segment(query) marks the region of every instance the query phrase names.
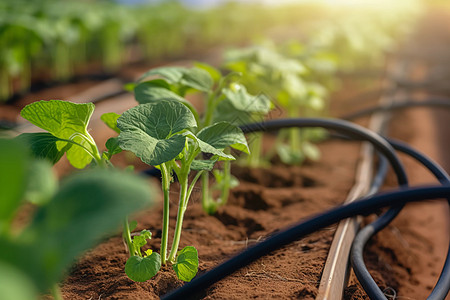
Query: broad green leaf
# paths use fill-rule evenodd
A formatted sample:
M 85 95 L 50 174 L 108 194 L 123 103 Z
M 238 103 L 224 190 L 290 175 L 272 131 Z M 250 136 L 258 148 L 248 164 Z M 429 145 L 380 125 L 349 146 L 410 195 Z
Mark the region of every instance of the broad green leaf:
M 245 136 L 240 128 L 227 122 L 219 122 L 205 128 L 198 132 L 197 137 L 201 140 L 218 149 L 222 150 L 229 146 L 233 148 L 249 154 L 249 150 L 247 142 Z
M 41 291 L 46 291 L 51 285 L 60 280 L 64 270 L 84 251 L 92 247 L 106 235 L 112 233 L 127 215 L 146 207 L 154 201 L 155 193 L 145 180 L 129 173 L 111 169 L 101 169 L 97 168 L 75 174 L 63 182 L 59 191 L 48 204 L 38 210 L 31 224 L 23 233 L 19 240 L 28 241 L 27 251 L 33 255 L 23 255 L 20 265 L 31 277 L 39 279 L 38 284 Z
M 180 81 L 183 76 L 183 73 L 186 68 L 180 67 L 162 67 L 158 68 L 155 68 L 150 70 L 142 75 L 136 82 L 140 82 L 146 78 L 154 76 L 159 76 L 164 78 L 170 83 L 175 83 Z
M 141 104 L 158 102 L 162 100 L 173 101 L 180 102 L 187 106 L 197 119 L 199 118 L 198 113 L 192 104 L 188 101 L 171 90 L 169 85 L 165 81 L 157 80 L 148 81 L 140 83 L 137 85 L 134 91 L 136 100 Z
M 169 85 L 165 81 L 159 80 L 148 81 L 139 83 L 134 90 L 136 100 L 141 104 L 150 103 L 159 101 L 164 100 L 170 100 L 174 101 L 187 102 L 184 98 L 180 96 L 171 90 Z M 161 82 L 164 83 L 166 84 L 161 84 Z
M 261 94 L 254 96 L 248 93 L 245 86 L 238 84 L 234 83 L 231 88 L 224 88 L 221 92 L 225 95 L 226 99 L 230 101 L 235 109 L 241 111 L 249 112 L 253 112 L 261 114 L 267 114 L 270 110 L 272 108 L 272 104 L 269 98 L 263 94 Z
M 0 261 L 0 278 L 3 278 L 0 282 L 0 294 L 2 300 L 28 300 L 37 299 L 37 292 L 36 288 L 33 283 L 27 275 L 19 269 L 13 266 L 9 265 L 4 262 Z
M 0 228 L 2 227 L 2 223 L 10 220 L 21 203 L 22 197 L 26 187 L 27 173 L 29 160 L 25 145 L 14 139 L 0 139 L 0 164 L 1 168 L 0 177 L 0 192 L 1 196 L 0 207 Z
M 30 202 L 36 205 L 42 205 L 48 202 L 56 192 L 58 188 L 58 182 L 56 176 L 53 171 L 51 165 L 48 161 L 40 160 L 35 160 L 29 164 L 28 171 L 28 179 L 27 186 L 24 198 Z
M 136 249 L 140 249 L 142 247 L 147 244 L 147 239 L 151 239 L 151 232 L 148 230 L 143 229 L 138 235 L 137 235 L 133 237 L 133 243 L 136 247 Z
M 140 282 L 144 282 L 155 276 L 161 267 L 161 259 L 159 254 L 153 251 L 152 254 L 148 256 L 143 258 L 138 256 L 133 256 L 128 259 L 125 266 L 125 271 L 128 277 L 134 281 Z
M 62 141 L 64 141 L 47 132 L 41 132 L 37 133 L 23 133 L 16 138 L 23 141 L 28 145 L 32 155 L 37 158 L 50 160 L 49 161 L 53 164 L 57 163 L 68 149 L 74 144 L 70 143 L 66 143 L 66 146 L 61 149 L 58 149 L 57 143 Z
M 184 73 L 182 78 L 180 82 L 182 85 L 190 87 L 200 91 L 207 92 L 211 90 L 214 83 L 212 78 L 210 74 L 205 70 L 198 68 L 193 68 L 187 69 Z
M 155 76 L 161 77 L 167 80 L 168 83 L 191 88 L 195 89 L 200 91 L 207 92 L 212 88 L 213 84 L 213 80 L 207 71 L 196 67 L 192 68 L 176 67 L 162 67 L 153 69 L 147 72 L 138 79 L 138 83 L 139 82 L 148 77 Z
M 199 171 L 204 170 L 211 171 L 217 161 L 218 160 L 194 160 L 191 165 L 190 169 L 193 170 Z
M 194 278 L 198 271 L 198 253 L 195 247 L 191 246 L 187 246 L 178 252 L 176 263 L 172 266 L 179 279 L 185 281 L 189 282 Z
M 120 131 L 117 126 L 117 120 L 120 116 L 119 114 L 112 112 L 108 113 L 106 113 L 100 116 L 101 119 L 107 126 L 115 131 L 115 132 L 120 133 Z
M 171 160 L 178 156 L 185 147 L 186 137 L 178 133 L 188 128 L 197 126 L 194 116 L 186 106 L 178 102 L 170 101 L 160 101 L 162 102 L 143 104 L 135 107 L 125 112 L 118 120 L 118 126 L 121 131 L 119 138 L 119 142 L 122 149 L 131 151 L 140 158 L 144 162 L 150 165 L 157 165 Z
M 112 156 L 121 152 L 122 152 L 122 148 L 120 148 L 118 137 L 111 137 L 113 138 L 109 138 L 105 144 L 105 145 L 107 149 L 106 155 L 108 160 L 111 159 Z
M 195 62 L 194 65 L 196 67 L 204 70 L 207 71 L 213 80 L 214 82 L 218 83 L 219 81 L 222 77 L 221 73 L 219 70 L 208 64 L 199 62 Z
M 198 146 L 201 151 L 201 152 L 208 153 L 212 154 L 216 156 L 221 160 L 235 160 L 235 158 L 231 155 L 227 154 L 221 149 L 216 148 L 213 146 L 203 141 L 197 137 L 191 132 L 188 131 L 184 133 L 184 135 L 192 139 Z
M 79 104 L 66 101 L 56 100 L 40 101 L 32 103 L 24 107 L 21 112 L 22 117 L 23 117 L 35 125 L 47 131 L 56 137 L 61 139 L 70 140 L 91 150 L 90 136 L 87 131 L 87 125 L 95 107 L 92 103 Z M 79 168 L 83 168 L 92 161 L 92 157 L 81 147 L 70 147 L 67 151 L 67 158 L 74 167 Z M 62 150 L 67 144 L 67 142 L 57 142 L 57 146 L 58 150 Z

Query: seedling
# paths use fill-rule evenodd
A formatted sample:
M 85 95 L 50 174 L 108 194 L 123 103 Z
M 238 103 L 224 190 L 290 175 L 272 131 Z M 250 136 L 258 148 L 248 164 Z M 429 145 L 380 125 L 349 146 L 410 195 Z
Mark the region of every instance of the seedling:
M 241 75 L 235 72 L 224 76 L 216 69 L 209 65 L 197 63 L 194 68 L 176 67 L 165 67 L 153 69 L 141 76 L 134 88 L 136 100 L 140 103 L 155 103 L 167 99 L 180 102 L 187 106 L 192 113 L 198 125 L 197 130 L 205 128 L 216 122 L 225 121 L 235 125 L 240 125 L 251 122 L 261 121 L 272 107 L 269 99 L 263 95 L 254 96 L 248 93 L 245 87 L 239 83 Z M 230 164 L 228 160 L 223 163 L 223 170 L 215 169 L 213 173 L 216 182 L 213 186 L 209 187 L 209 172 L 204 172 L 202 176 L 202 202 L 204 210 L 210 214 L 215 213 L 218 207 L 225 204 L 228 198 L 229 189 L 237 185 L 238 181 L 230 173 Z M 184 98 L 190 93 L 202 93 L 204 101 L 204 111 L 202 115 Z M 216 201 L 213 197 L 213 191 L 219 191 L 220 195 Z M 247 148 L 242 148 L 241 151 L 248 153 Z M 142 81 L 150 76 L 152 80 Z
M 309 71 L 300 61 L 288 58 L 273 50 L 262 47 L 251 47 L 229 52 L 226 65 L 229 69 L 243 74 L 242 80 L 252 93 L 261 92 L 267 93 L 272 98 L 276 100 L 278 105 L 283 108 L 287 115 L 292 118 L 301 116 L 306 117 L 323 110 L 326 91 L 321 85 L 315 82 L 308 82 L 304 77 Z M 317 161 L 320 154 L 315 146 L 309 142 L 305 133 L 296 128 L 281 131 L 276 144 L 276 151 L 283 162 L 291 164 L 301 164 L 306 157 Z M 248 161 L 249 166 L 260 166 L 268 163 L 262 159 L 261 146 L 261 133 L 251 146 L 252 154 Z
M 195 185 L 202 173 L 212 169 L 217 160 L 234 160 L 233 156 L 224 152 L 225 148 L 229 147 L 248 152 L 247 142 L 240 128 L 226 122 L 219 122 L 206 127 L 196 133 L 194 131 L 198 125 L 194 113 L 176 98 L 168 98 L 168 100 L 162 100 L 152 103 L 142 104 L 128 110 L 117 120 L 117 127 L 121 130 L 118 139 L 121 148 L 132 152 L 145 163 L 161 170 L 162 176 L 162 188 L 164 196 L 163 221 L 160 256 L 155 253 L 145 256 L 135 247 L 136 243 L 141 246 L 142 237 L 138 243 L 133 239 L 131 248 L 136 255 L 132 255 L 127 263 L 127 273 L 130 278 L 140 281 L 152 277 L 159 264 L 159 258 L 162 264 L 171 263 L 180 280 L 189 281 L 196 275 L 198 267 L 197 250 L 193 247 L 186 247 L 178 252 L 183 220 L 190 196 Z M 180 192 L 176 225 L 171 249 L 168 255 L 169 207 L 170 203 L 169 192 L 173 173 L 175 173 L 180 184 Z M 209 159 L 197 159 L 202 152 L 209 155 Z M 189 182 L 191 170 L 199 171 Z

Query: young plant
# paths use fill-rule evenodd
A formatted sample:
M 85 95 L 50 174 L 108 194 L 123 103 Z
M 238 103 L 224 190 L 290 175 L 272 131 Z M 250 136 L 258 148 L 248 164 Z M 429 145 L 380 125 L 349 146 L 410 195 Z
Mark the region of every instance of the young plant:
M 52 173 L 51 164 L 47 161 L 33 159 L 26 144 L 18 139 L 0 139 L 0 189 L 2 193 L 0 204 L 0 275 L 2 279 L 0 286 L 0 294 L 4 300 L 22 300 L 37 299 L 37 294 L 52 292 L 55 299 L 62 299 L 58 284 L 65 274 L 67 269 L 77 257 L 101 241 L 101 237 L 114 231 L 126 215 L 145 208 L 153 201 L 154 193 L 144 180 L 134 175 L 115 170 L 108 170 L 97 168 L 80 172 L 65 178 L 59 187 Z M 21 229 L 11 225 L 25 200 L 40 204 L 30 222 Z M 39 174 L 32 172 L 39 165 Z
M 283 108 L 287 115 L 292 118 L 302 116 L 311 116 L 324 109 L 324 98 L 327 92 L 318 82 L 308 82 L 305 78 L 308 70 L 300 61 L 288 58 L 273 50 L 262 47 L 252 47 L 229 52 L 226 65 L 229 69 L 243 74 L 242 82 L 254 93 L 262 91 L 277 101 L 278 105 Z M 301 164 L 305 158 L 317 160 L 320 154 L 317 148 L 308 140 L 304 130 L 294 128 L 281 131 L 276 145 L 277 153 L 283 162 L 291 164 Z M 262 163 L 259 157 L 262 153 L 255 149 L 260 149 L 260 142 L 251 147 L 252 155 L 259 156 L 249 160 L 249 165 L 254 166 Z
M 133 247 L 135 255 L 131 255 L 127 263 L 127 273 L 130 278 L 139 281 L 146 280 L 152 277 L 159 267 L 159 258 L 162 264 L 171 263 L 179 279 L 189 281 L 196 275 L 198 267 L 198 259 L 197 250 L 189 245 L 178 252 L 183 220 L 190 196 L 197 181 L 203 172 L 211 170 L 218 160 L 234 160 L 233 156 L 224 152 L 224 148 L 231 147 L 244 151 L 248 151 L 247 143 L 245 137 L 239 128 L 226 122 L 219 122 L 206 127 L 196 133 L 194 131 L 198 125 L 195 115 L 188 107 L 176 98 L 169 98 L 152 103 L 142 104 L 128 110 L 117 120 L 117 126 L 120 130 L 119 143 L 122 149 L 131 151 L 145 163 L 161 170 L 162 178 L 162 188 L 164 196 L 163 221 L 160 255 L 154 252 L 147 256 L 141 255 L 140 250 Z M 170 203 L 169 194 L 171 182 L 174 174 L 176 175 L 180 185 L 177 219 L 171 248 L 168 254 L 169 212 Z M 188 180 L 192 170 L 198 171 L 192 180 Z M 201 152 L 205 154 L 204 159 L 197 159 Z M 137 245 L 142 245 L 142 237 L 139 242 L 131 241 Z
M 106 143 L 107 150 L 100 154 L 99 150 L 95 142 L 88 132 L 87 127 L 91 116 L 94 110 L 94 105 L 90 103 L 86 104 L 78 104 L 65 101 L 55 100 L 49 101 L 40 101 L 28 105 L 21 111 L 21 115 L 32 123 L 39 127 L 48 131 L 43 133 L 25 133 L 18 136 L 17 139 L 26 141 L 30 146 L 31 151 L 35 157 L 47 159 L 54 164 L 59 161 L 65 152 L 69 161 L 76 168 L 85 168 L 91 161 L 95 165 L 101 167 L 111 166 L 110 160 L 113 155 L 121 152 L 117 137 L 110 138 Z M 123 236 L 127 244 L 130 255 L 142 255 L 138 247 L 131 237 L 131 230 L 129 226 L 128 217 L 124 217 L 123 224 Z M 121 132 L 117 127 L 117 120 L 120 115 L 113 113 L 108 113 L 100 116 L 104 123 L 119 134 Z
M 140 78 L 134 88 L 136 100 L 140 103 L 155 103 L 167 99 L 180 102 L 187 106 L 192 113 L 198 125 L 197 131 L 205 128 L 218 121 L 225 121 L 235 125 L 239 125 L 262 120 L 272 107 L 269 99 L 263 95 L 254 96 L 249 94 L 244 86 L 239 83 L 240 73 L 231 73 L 224 76 L 216 69 L 209 65 L 197 63 L 194 68 L 176 67 L 163 67 L 150 70 Z M 209 173 L 205 171 L 202 177 L 202 202 L 204 210 L 210 214 L 214 213 L 218 207 L 225 204 L 228 198 L 229 189 L 237 185 L 238 181 L 230 174 L 230 161 L 224 161 L 222 170 L 214 169 L 215 184 L 209 187 Z M 202 93 L 204 101 L 204 110 L 202 116 L 184 97 L 190 93 Z M 213 195 L 216 190 L 221 195 L 214 200 Z M 149 77 L 154 77 L 150 80 L 142 81 Z M 242 150 L 247 153 L 246 149 Z

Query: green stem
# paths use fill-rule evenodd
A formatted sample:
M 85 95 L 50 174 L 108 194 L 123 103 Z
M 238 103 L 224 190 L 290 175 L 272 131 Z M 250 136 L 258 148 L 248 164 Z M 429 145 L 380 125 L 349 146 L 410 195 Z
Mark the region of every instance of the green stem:
M 54 299 L 55 300 L 64 300 L 62 296 L 62 294 L 59 286 L 57 283 L 53 285 L 51 289 L 51 293 Z
M 163 207 L 163 224 L 161 242 L 161 248 L 160 253 L 163 266 L 166 264 L 167 254 L 168 237 L 169 227 L 169 214 L 170 198 L 169 194 L 170 184 L 170 172 L 166 164 L 164 162 L 160 167 L 162 175 L 162 187 L 164 196 Z
M 205 114 L 204 119 L 203 128 L 208 126 L 211 125 L 214 111 L 215 107 L 214 102 L 216 93 L 210 93 L 208 97 Z
M 219 204 L 221 206 L 225 205 L 227 202 L 229 195 L 231 175 L 231 161 L 228 160 L 224 162 L 224 166 L 223 173 L 224 171 L 224 176 L 223 180 L 224 184 L 222 188 L 220 201 Z
M 136 255 L 136 251 L 132 242 L 131 234 L 129 226 L 128 217 L 129 216 L 126 216 L 123 222 L 123 237 L 125 240 L 127 244 L 130 257 Z
M 209 193 L 209 174 L 208 172 L 204 172 L 206 173 L 202 174 L 202 207 L 205 212 L 209 214 L 210 209 L 211 205 L 211 201 Z
M 174 236 L 171 250 L 168 259 L 170 262 L 174 262 L 178 251 L 178 248 L 181 235 L 182 227 L 183 220 L 185 211 L 186 211 L 188 199 L 187 197 L 188 193 L 188 172 L 183 174 L 177 174 L 180 184 L 181 189 L 180 194 L 178 211 L 176 224 Z
M 253 138 L 249 146 L 250 150 L 250 154 L 248 157 L 247 162 L 250 167 L 258 167 L 261 163 L 261 157 L 262 153 L 261 152 L 262 144 L 262 140 L 263 134 L 261 133 L 254 133 L 252 134 Z

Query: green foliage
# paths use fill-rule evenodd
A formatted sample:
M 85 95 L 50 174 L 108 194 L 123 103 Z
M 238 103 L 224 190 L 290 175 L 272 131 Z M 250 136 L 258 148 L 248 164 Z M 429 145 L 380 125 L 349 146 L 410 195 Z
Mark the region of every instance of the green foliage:
M 128 150 L 134 153 L 146 163 L 150 165 L 158 165 L 171 160 L 177 157 L 185 147 L 186 137 L 182 133 L 182 131 L 197 125 L 194 117 L 187 107 L 176 102 L 160 101 L 162 102 L 145 104 L 137 106 L 125 112 L 118 120 L 118 126 L 121 131 L 119 138 L 119 142 L 122 149 Z
M 187 246 L 180 251 L 178 253 L 177 259 L 175 264 L 173 264 L 173 268 L 175 271 L 179 279 L 185 281 L 189 282 L 194 278 L 198 271 L 198 253 L 195 248 L 191 246 Z
M 26 150 L 20 142 L 12 140 L 0 139 L 0 164 L 2 167 L 2 172 L 0 172 L 0 189 L 2 192 L 2 201 L 0 201 L 0 233 L 8 225 L 20 205 L 26 184 L 27 162 L 24 158 L 27 154 Z
M 24 107 L 21 112 L 21 116 L 28 120 L 33 124 L 45 130 L 60 141 L 55 141 L 47 136 L 43 139 L 42 135 L 35 137 L 29 139 L 32 141 L 39 139 L 39 148 L 44 148 L 46 143 L 51 149 L 56 142 L 58 153 L 48 151 L 47 154 L 56 154 L 52 159 L 54 162 L 64 149 L 67 154 L 67 158 L 74 167 L 82 169 L 91 162 L 94 156 L 99 155 L 95 143 L 86 129 L 95 107 L 92 103 L 84 104 L 79 104 L 58 100 L 53 100 L 49 101 L 40 101 L 32 103 Z M 79 147 L 68 147 L 69 142 Z
M 119 114 L 113 113 L 105 113 L 100 117 L 103 122 L 110 128 L 114 130 L 116 133 L 120 133 L 120 131 L 117 126 L 117 120 L 120 116 Z
M 128 277 L 133 280 L 140 282 L 144 282 L 155 276 L 161 267 L 161 259 L 159 253 L 154 252 L 150 255 L 145 257 L 135 256 L 130 257 L 127 261 L 125 267 L 125 271 Z
M 14 299 L 22 299 L 31 295 L 34 291 L 45 292 L 62 278 L 66 269 L 79 255 L 99 242 L 103 236 L 115 230 L 117 225 L 127 214 L 142 209 L 151 203 L 153 192 L 144 180 L 131 174 L 115 170 L 95 169 L 75 174 L 65 179 L 59 189 L 44 187 L 42 192 L 38 191 L 36 185 L 36 175 L 29 176 L 26 171 L 28 165 L 37 166 L 35 162 L 29 157 L 25 146 L 17 139 L 10 140 L 0 139 L 0 159 L 5 160 L 2 164 L 2 174 L 8 174 L 8 180 L 1 178 L 0 185 L 9 184 L 2 187 L 2 200 L 0 210 L 1 229 L 0 234 L 0 261 L 2 272 L 8 268 L 8 280 L 13 281 L 7 286 L 3 285 L 8 281 L 3 281 L 0 288 L 4 297 L 10 296 Z M 39 201 L 41 205 L 33 216 L 31 222 L 19 232 L 12 233 L 10 226 L 14 216 L 22 203 L 23 195 L 39 195 Z M 18 283 L 23 286 L 23 291 L 14 291 L 11 287 L 17 287 Z M 50 175 L 48 171 L 38 172 L 41 177 Z M 40 165 L 40 169 L 48 167 L 48 163 Z

